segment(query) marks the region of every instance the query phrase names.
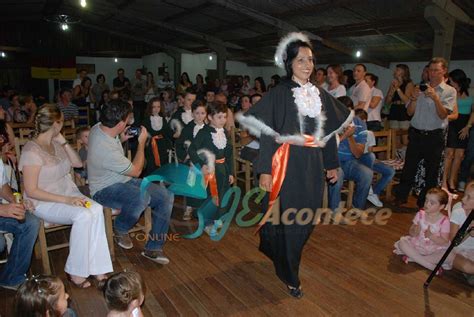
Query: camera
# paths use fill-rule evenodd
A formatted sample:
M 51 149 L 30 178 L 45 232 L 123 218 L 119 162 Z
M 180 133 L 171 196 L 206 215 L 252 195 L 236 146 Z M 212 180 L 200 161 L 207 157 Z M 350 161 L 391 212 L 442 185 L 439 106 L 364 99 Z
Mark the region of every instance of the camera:
M 141 130 L 140 127 L 130 127 L 127 132 L 128 135 L 131 136 L 136 137 L 140 134 Z
M 423 92 L 427 90 L 428 86 L 428 84 L 424 82 L 421 82 L 419 86 L 420 90 L 421 91 Z

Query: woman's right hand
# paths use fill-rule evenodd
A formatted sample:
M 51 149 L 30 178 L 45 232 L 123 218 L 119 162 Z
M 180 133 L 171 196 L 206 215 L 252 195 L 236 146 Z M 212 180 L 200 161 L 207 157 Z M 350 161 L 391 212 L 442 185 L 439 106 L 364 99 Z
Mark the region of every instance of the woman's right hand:
M 467 127 L 465 127 L 459 131 L 459 139 L 462 140 L 463 140 L 469 137 L 469 132 L 470 128 L 466 126 Z
M 79 207 L 85 207 L 86 201 L 87 201 L 86 198 L 82 197 L 77 197 L 71 196 L 73 197 L 67 197 L 66 200 L 66 204 Z
M 273 184 L 272 175 L 270 174 L 261 174 L 259 180 L 259 187 L 268 192 L 271 192 L 272 188 L 272 182 Z

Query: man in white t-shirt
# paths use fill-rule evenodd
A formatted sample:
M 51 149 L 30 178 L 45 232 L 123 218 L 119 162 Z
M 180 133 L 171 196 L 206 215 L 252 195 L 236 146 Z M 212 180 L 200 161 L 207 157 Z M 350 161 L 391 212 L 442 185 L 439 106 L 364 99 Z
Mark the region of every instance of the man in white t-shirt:
M 353 76 L 356 83 L 351 87 L 350 92 L 350 97 L 354 105 L 354 109 L 362 109 L 368 111 L 370 100 L 372 95 L 371 90 L 365 80 L 365 76 L 367 71 L 365 64 L 356 64 L 353 70 Z
M 73 88 L 74 88 L 79 85 L 81 85 L 82 81 L 87 75 L 87 70 L 83 69 L 82 68 L 79 72 L 78 78 L 73 81 Z
M 381 131 L 383 128 L 381 123 L 382 119 L 381 118 L 381 113 L 383 102 L 383 94 L 380 89 L 376 88 L 378 81 L 378 76 L 368 72 L 365 76 L 365 80 L 370 88 L 371 90 L 371 98 L 369 104 L 368 111 L 367 129 L 373 131 Z

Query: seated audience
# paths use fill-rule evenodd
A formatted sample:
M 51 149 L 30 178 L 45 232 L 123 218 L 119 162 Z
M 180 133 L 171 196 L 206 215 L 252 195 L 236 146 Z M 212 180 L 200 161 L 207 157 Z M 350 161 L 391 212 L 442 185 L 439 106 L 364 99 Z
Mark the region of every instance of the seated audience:
M 341 196 L 341 190 L 344 180 L 354 180 L 356 186 L 353 201 L 353 207 L 360 209 L 365 209 L 366 202 L 373 177 L 373 171 L 368 167 L 358 160 L 363 154 L 367 138 L 367 131 L 366 124 L 359 117 L 355 116 L 351 125 L 339 136 L 340 140 L 338 148 L 338 154 L 341 167 L 338 170 L 338 178 L 336 183 L 330 184 L 328 188 L 329 196 L 329 208 L 335 213 L 340 204 Z M 352 100 L 346 96 L 337 98 L 350 109 L 353 107 Z
M 8 289 L 15 290 L 25 281 L 25 277 L 30 267 L 31 256 L 39 230 L 39 219 L 25 210 L 25 206 L 32 208 L 31 203 L 25 199 L 25 205 L 20 203 L 16 203 L 10 187 L 8 181 L 3 162 L 0 162 L 0 183 L 1 185 L 0 198 L 8 202 L 7 204 L 0 204 L 0 230 L 12 233 L 15 237 L 12 244 L 7 262 L 0 271 L 0 287 Z
M 88 140 L 90 131 L 90 127 L 82 127 L 77 129 L 76 133 L 76 137 L 79 148 L 78 151 L 79 156 L 82 162 L 82 168 L 76 168 L 74 169 L 75 173 L 77 173 L 79 177 L 86 180 L 87 178 L 87 160 L 88 144 Z
M 160 90 L 167 89 L 175 90 L 174 89 L 175 85 L 173 80 L 171 80 L 168 72 L 164 72 L 163 75 L 162 79 L 159 80 L 157 86 Z
M 161 264 L 167 264 L 170 260 L 163 254 L 163 247 L 168 229 L 174 199 L 174 195 L 162 184 L 151 183 L 146 191 L 149 195 L 143 195 L 140 187 L 142 179 L 138 178 L 142 173 L 145 159 L 144 152 L 148 132 L 142 125 L 138 139 L 136 153 L 132 163 L 124 154 L 122 143 L 133 137 L 125 132 L 132 114 L 131 104 L 119 99 L 106 104 L 101 114 L 100 122 L 91 128 L 89 139 L 88 164 L 88 173 L 91 196 L 100 203 L 108 207 L 121 210 L 120 214 L 116 218 L 114 224 L 114 239 L 119 246 L 125 249 L 134 248 L 128 232 L 137 222 L 145 209 L 150 206 L 152 210 L 152 226 L 149 238 L 145 246 L 145 251 L 141 253 L 144 257 Z
M 78 106 L 74 104 L 71 102 L 72 98 L 72 94 L 70 90 L 66 88 L 62 88 L 59 93 L 59 101 L 57 105 L 64 117 L 64 120 L 69 120 L 73 119 L 77 120 L 77 119 L 79 115 L 79 111 Z
M 82 194 L 70 177 L 71 167 L 82 167 L 82 162 L 76 152 L 60 132 L 63 125 L 64 119 L 58 107 L 54 105 L 44 105 L 38 111 L 35 123 L 35 138 L 24 145 L 19 164 L 19 169 L 23 171 L 25 191 L 25 196 L 33 201 L 35 208 L 34 214 L 48 223 L 57 224 L 72 224 L 69 253 L 65 266 L 65 270 L 73 284 L 81 288 L 85 288 L 91 285 L 87 278 L 91 275 L 95 275 L 98 281 L 106 278 L 105 274 L 113 271 L 110 255 L 107 243 L 102 206 Z

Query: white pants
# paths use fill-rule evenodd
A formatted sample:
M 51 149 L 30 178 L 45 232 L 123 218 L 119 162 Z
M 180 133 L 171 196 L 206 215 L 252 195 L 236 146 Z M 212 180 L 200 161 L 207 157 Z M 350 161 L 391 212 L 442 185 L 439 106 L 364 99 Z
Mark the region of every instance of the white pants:
M 44 202 L 39 202 L 34 213 L 38 217 L 49 223 L 55 224 L 68 225 L 72 224 L 69 248 L 69 255 L 64 270 L 68 274 L 86 278 L 91 275 L 96 275 L 108 273 L 113 271 L 111 259 L 106 237 L 103 212 L 103 207 L 97 203 L 88 199 L 92 204 L 91 208 L 79 207 L 60 203 Z

